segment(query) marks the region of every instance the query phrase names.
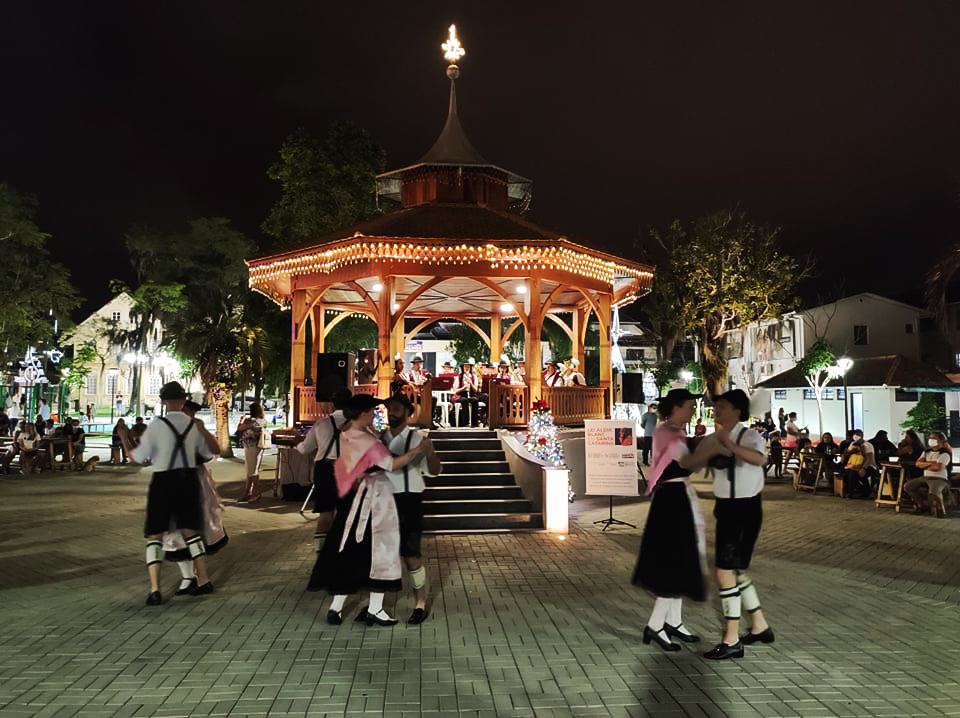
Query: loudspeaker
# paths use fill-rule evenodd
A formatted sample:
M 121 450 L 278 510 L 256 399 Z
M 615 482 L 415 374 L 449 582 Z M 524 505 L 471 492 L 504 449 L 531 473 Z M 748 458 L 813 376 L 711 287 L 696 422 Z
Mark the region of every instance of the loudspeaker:
M 621 403 L 628 404 L 641 404 L 646 403 L 643 384 L 644 376 L 642 373 L 634 373 L 624 373 L 620 375 L 622 383 L 622 390 L 620 399 Z
M 333 393 L 341 388 L 353 386 L 354 371 L 356 360 L 354 354 L 344 353 L 318 353 L 316 367 L 316 397 L 317 401 L 331 402 Z
M 358 353 L 357 369 L 358 377 L 358 384 L 365 385 L 376 384 L 378 375 L 379 351 L 373 347 L 372 349 L 360 349 Z

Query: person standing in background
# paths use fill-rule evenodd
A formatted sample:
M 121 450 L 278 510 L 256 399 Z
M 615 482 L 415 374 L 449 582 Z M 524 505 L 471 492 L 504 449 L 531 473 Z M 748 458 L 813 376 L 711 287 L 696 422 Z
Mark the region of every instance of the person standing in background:
M 657 403 L 648 404 L 648 410 L 641 418 L 641 426 L 643 433 L 642 462 L 644 466 L 649 466 L 649 460 L 651 451 L 654 432 L 658 422 L 657 409 Z

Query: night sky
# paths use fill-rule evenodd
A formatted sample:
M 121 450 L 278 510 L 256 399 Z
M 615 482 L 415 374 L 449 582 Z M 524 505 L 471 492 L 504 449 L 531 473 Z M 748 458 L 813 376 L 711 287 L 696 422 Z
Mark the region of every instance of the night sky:
M 566 233 L 572 240 L 631 257 L 633 242 L 653 227 L 737 204 L 753 219 L 781 226 L 787 252 L 818 256 L 820 277 L 806 292 L 910 291 L 960 236 L 960 3 L 955 0 L 850 0 L 796 3 L 641 2 L 631 3 L 481 2 L 470 3 L 270 2 L 83 2 L 6 2 L 2 15 L 3 110 L 0 114 L 0 180 L 40 198 L 39 224 L 91 303 L 108 299 L 108 279 L 129 276 L 122 235 L 133 225 L 150 224 L 175 230 L 199 216 L 227 216 L 254 239 L 279 190 L 264 174 L 285 137 L 299 126 L 321 132 L 338 119 L 362 125 L 386 151 L 390 170 L 415 162 L 431 147 L 445 120 L 448 90 L 440 44 L 454 21 L 467 52 L 458 84 L 461 123 L 486 160 L 534 180 L 531 219 Z

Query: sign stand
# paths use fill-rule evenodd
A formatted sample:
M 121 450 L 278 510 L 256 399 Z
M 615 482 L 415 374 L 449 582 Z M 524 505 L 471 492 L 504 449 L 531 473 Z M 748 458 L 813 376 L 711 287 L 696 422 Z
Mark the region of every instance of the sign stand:
M 637 528 L 636 525 L 613 518 L 613 496 L 609 495 L 609 507 L 610 513 L 608 518 L 600 520 L 594 522 L 594 525 L 603 524 L 602 532 L 604 532 L 612 525 L 619 525 Z

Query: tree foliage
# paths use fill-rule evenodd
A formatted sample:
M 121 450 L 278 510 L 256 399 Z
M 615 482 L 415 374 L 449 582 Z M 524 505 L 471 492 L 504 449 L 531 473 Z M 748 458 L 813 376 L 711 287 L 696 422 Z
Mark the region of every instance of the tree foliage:
M 35 202 L 31 198 L 23 196 L 6 184 L 0 184 L 0 251 L 4 260 L 0 264 L 0 281 L 5 299 L 0 305 L 0 359 L 5 363 L 22 358 L 29 346 L 50 348 L 55 338 L 54 319 L 63 327 L 69 323 L 69 312 L 81 303 L 70 277 L 69 271 L 59 263 L 51 261 L 48 245 L 49 235 L 40 231 L 35 222 Z
M 943 408 L 937 405 L 930 393 L 921 393 L 918 403 L 906 413 L 906 419 L 899 425 L 904 429 L 911 429 L 923 435 L 942 428 L 945 413 Z
M 449 348 L 453 355 L 455 361 L 458 366 L 468 359 L 473 358 L 476 362 L 483 363 L 490 361 L 490 348 L 480 335 L 471 327 L 465 324 L 457 323 L 451 329 L 451 342 Z M 483 331 L 490 333 L 490 320 L 476 319 L 476 323 Z
M 801 270 L 796 261 L 778 252 L 778 229 L 753 223 L 740 211 L 724 210 L 686 224 L 676 219 L 666 232 L 651 231 L 654 247 L 660 256 L 654 278 L 650 308 L 666 342 L 691 334 L 701 348 L 701 366 L 706 387 L 711 392 L 719 391 L 727 374 L 726 341 L 730 332 L 749 323 L 780 314 L 789 307 L 791 293 L 806 270 Z
M 819 338 L 811 346 L 796 366 L 804 375 L 808 383 L 814 391 L 818 407 L 819 433 L 823 434 L 823 390 L 829 380 L 840 375 L 836 356 L 829 341 L 823 338 Z
M 95 339 L 89 339 L 75 348 L 73 357 L 61 361 L 60 367 L 62 376 L 62 382 L 73 390 L 78 390 L 84 386 L 86 379 L 92 371 L 90 367 L 99 357 Z
M 265 232 L 278 240 L 279 248 L 295 245 L 309 238 L 350 225 L 377 212 L 375 177 L 386 167 L 385 152 L 375 144 L 366 131 L 346 122 L 334 125 L 322 139 L 301 128 L 287 138 L 280 150 L 280 159 L 269 168 L 268 177 L 281 183 L 282 194 L 262 226 Z

